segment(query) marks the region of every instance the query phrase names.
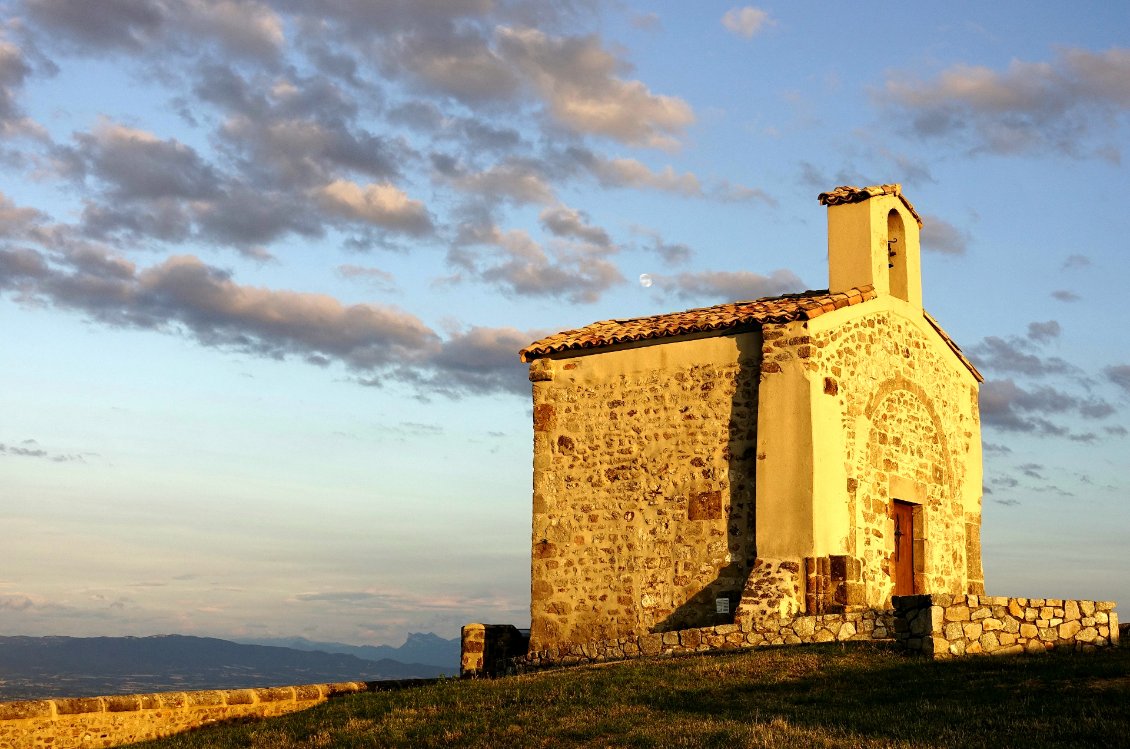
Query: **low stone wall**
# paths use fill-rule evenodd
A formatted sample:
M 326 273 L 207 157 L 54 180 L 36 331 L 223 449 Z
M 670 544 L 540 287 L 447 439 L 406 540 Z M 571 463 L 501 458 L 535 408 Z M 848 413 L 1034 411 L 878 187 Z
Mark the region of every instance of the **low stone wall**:
M 786 618 L 771 616 L 754 624 L 730 624 L 625 637 L 580 645 L 566 645 L 529 653 L 511 661 L 512 670 L 522 672 L 566 665 L 612 661 L 640 657 L 764 646 L 830 642 L 863 641 L 893 641 L 895 634 L 895 611 L 870 609 L 861 607 L 836 614 L 801 616 Z
M 529 631 L 520 630 L 512 625 L 494 625 L 478 623 L 470 623 L 461 628 L 461 653 L 460 676 L 464 678 L 493 677 L 505 672 L 509 661 L 526 653 L 529 646 Z
M 1087 652 L 1119 645 L 1119 624 L 1114 602 L 934 594 L 893 597 L 894 608 L 885 610 L 843 605 L 842 612 L 788 617 L 771 615 L 758 619 L 739 617 L 738 623 L 625 637 L 583 644 L 563 645 L 512 658 L 492 675 L 527 672 L 554 667 L 664 655 L 767 646 L 831 642 L 881 641 L 936 658 L 981 654 L 1011 654 L 1043 652 L 1059 647 Z
M 1119 641 L 1119 624 L 1114 602 L 933 594 L 892 598 L 896 611 L 896 638 L 907 650 L 925 653 L 935 658 L 980 654 L 1000 655 L 1038 652 L 1059 648 L 1087 651 L 1118 645 Z
M 368 682 L 352 682 L 268 688 L 179 692 L 8 702 L 0 703 L 0 749 L 59 749 L 112 747 L 168 736 L 219 722 L 272 717 L 313 707 L 337 695 L 395 689 L 435 681 L 430 679 Z

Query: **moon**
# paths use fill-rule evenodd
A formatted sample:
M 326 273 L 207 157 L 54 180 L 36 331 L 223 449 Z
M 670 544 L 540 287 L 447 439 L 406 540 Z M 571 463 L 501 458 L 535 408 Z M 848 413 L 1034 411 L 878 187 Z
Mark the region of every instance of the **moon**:
M 646 288 L 651 286 L 653 282 L 652 278 L 648 273 L 644 273 L 639 275 L 639 282 L 641 286 Z

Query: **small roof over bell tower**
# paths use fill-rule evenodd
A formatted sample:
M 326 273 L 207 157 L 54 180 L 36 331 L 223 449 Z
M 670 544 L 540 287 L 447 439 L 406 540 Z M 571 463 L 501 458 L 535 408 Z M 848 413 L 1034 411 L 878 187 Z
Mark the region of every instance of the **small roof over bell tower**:
M 923 222 L 912 205 L 903 195 L 898 183 L 864 187 L 842 186 L 818 196 L 819 202 L 828 207 L 829 290 L 834 293 L 869 285 L 873 286 L 877 294 L 895 296 L 921 309 L 922 305 L 920 248 L 919 232 Z

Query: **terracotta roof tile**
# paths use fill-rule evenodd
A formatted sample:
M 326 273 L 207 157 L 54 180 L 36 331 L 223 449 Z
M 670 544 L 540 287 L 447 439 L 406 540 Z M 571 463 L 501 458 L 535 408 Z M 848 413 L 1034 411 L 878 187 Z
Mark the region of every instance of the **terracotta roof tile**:
M 600 321 L 578 329 L 561 332 L 534 342 L 520 352 L 522 361 L 528 362 L 535 358 L 567 351 L 598 348 L 622 343 L 657 339 L 693 333 L 728 330 L 745 326 L 783 323 L 801 319 L 810 320 L 828 312 L 876 298 L 873 287 L 865 286 L 842 292 L 832 293 L 822 290 L 730 303 L 678 312 L 630 319 Z
M 892 195 L 898 197 L 916 220 L 920 228 L 923 223 L 921 218 L 913 206 L 901 192 L 901 185 L 897 183 L 870 186 L 861 188 L 852 186 L 840 186 L 831 191 L 819 194 L 818 200 L 822 205 L 830 206 L 860 202 L 882 195 Z

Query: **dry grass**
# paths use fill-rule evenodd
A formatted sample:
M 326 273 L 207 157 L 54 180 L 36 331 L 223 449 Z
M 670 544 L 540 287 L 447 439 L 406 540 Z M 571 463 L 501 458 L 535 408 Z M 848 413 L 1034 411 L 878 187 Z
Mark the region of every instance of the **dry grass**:
M 312 749 L 318 747 L 612 747 L 1029 747 L 1122 746 L 1130 742 L 1130 649 L 1093 655 L 1054 654 L 1046 657 L 978 658 L 933 663 L 877 648 L 830 645 L 630 662 L 601 668 L 572 669 L 488 682 L 446 682 L 401 692 L 352 696 L 304 712 L 267 721 L 217 727 L 142 745 L 151 749 L 261 747 L 275 749 Z

